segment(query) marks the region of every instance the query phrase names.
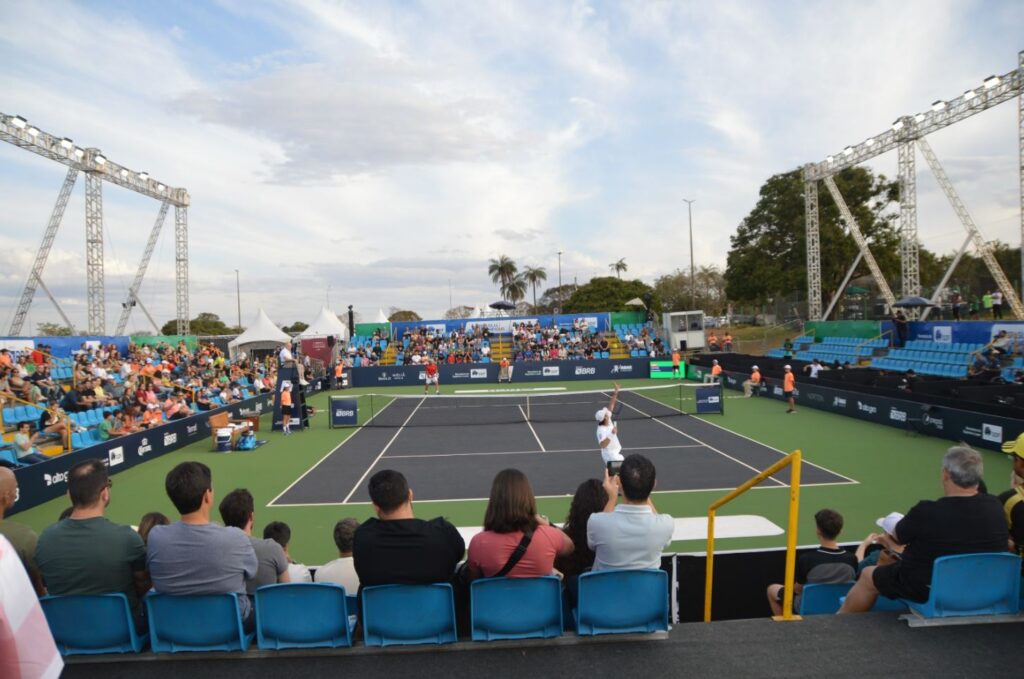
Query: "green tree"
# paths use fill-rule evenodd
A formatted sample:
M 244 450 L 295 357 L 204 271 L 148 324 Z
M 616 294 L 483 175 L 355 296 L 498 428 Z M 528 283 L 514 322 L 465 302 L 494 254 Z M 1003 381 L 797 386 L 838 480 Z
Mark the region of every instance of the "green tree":
M 222 321 L 217 314 L 206 312 L 198 314 L 196 318 L 190 321 L 190 334 L 203 336 L 236 334 L 241 332 L 241 329 L 229 326 Z M 164 335 L 173 335 L 177 333 L 177 320 L 170 320 L 161 327 L 161 333 Z
M 542 267 L 536 267 L 526 266 L 521 275 L 524 281 L 531 286 L 533 294 L 533 301 L 534 313 L 536 313 L 537 301 L 537 296 L 536 292 L 538 284 L 547 280 L 546 270 Z
M 524 299 L 526 295 L 527 283 L 523 275 L 519 274 L 506 284 L 503 291 L 504 298 L 514 303 L 516 303 Z
M 392 307 L 390 310 L 390 314 L 387 319 L 392 322 L 414 322 L 423 320 L 417 312 L 410 310 L 402 310 Z
M 732 237 L 725 275 L 727 296 L 731 301 L 763 303 L 770 298 L 806 290 L 806 247 L 803 181 L 800 170 L 770 177 L 760 189 L 759 200 Z M 866 238 L 885 277 L 890 281 L 899 280 L 898 236 L 886 214 L 898 199 L 898 185 L 864 167 L 856 167 L 841 171 L 833 178 Z M 826 302 L 835 292 L 856 255 L 858 247 L 840 221 L 839 212 L 823 182 L 819 182 L 819 220 L 823 293 Z M 866 265 L 862 262 L 857 273 L 868 272 Z M 898 285 L 889 283 L 896 290 Z
M 660 314 L 663 306 L 654 289 L 638 280 L 628 281 L 613 277 L 598 277 L 590 280 L 587 284 L 580 286 L 564 304 L 564 313 L 571 313 L 613 311 L 636 311 L 635 307 L 628 306 L 625 302 L 638 297 L 646 302 L 652 312 Z
M 622 258 L 609 265 L 609 269 L 616 274 L 616 277 L 621 278 L 621 273 L 628 270 L 628 266 L 625 261 L 625 258 Z
M 38 323 L 37 328 L 39 335 L 44 336 L 72 336 L 74 333 L 71 327 L 48 322 Z
M 296 321 L 291 325 L 282 327 L 282 331 L 288 333 L 300 333 L 305 330 L 310 326 L 305 323 L 300 321 Z
M 654 282 L 654 289 L 666 311 L 704 310 L 707 314 L 720 315 L 724 314 L 728 306 L 725 293 L 725 277 L 717 267 L 712 265 L 703 265 L 694 271 L 694 283 L 691 287 L 691 278 L 689 270 L 683 271 L 678 269 L 674 272 L 660 277 Z
M 489 260 L 488 272 L 493 282 L 499 285 L 500 294 L 505 298 L 507 291 L 507 287 L 516 277 L 518 273 L 518 268 L 514 261 L 505 255 L 500 255 L 499 258 Z
M 556 286 L 545 290 L 539 300 L 535 313 L 554 313 L 564 301 L 568 300 L 579 287 L 576 284 L 571 283 L 560 286 Z

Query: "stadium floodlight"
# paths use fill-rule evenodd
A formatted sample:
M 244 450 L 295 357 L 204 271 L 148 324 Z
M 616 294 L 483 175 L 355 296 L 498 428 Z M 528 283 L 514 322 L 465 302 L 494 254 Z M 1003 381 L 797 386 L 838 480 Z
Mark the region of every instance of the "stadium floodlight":
M 942 100 L 937 100 L 931 104 L 932 111 L 939 112 L 946 108 L 946 102 Z
M 919 113 L 915 115 L 915 122 L 920 123 L 924 122 L 926 115 L 923 113 Z
M 10 118 L 10 124 L 19 129 L 24 129 L 27 125 L 27 120 L 19 115 L 17 115 Z
M 119 173 L 122 178 L 127 178 L 129 174 L 129 172 L 126 168 L 122 168 Z
M 161 192 L 163 192 L 166 188 L 165 184 L 159 183 L 157 185 L 157 190 Z
M 843 154 L 847 156 L 852 155 L 854 151 L 854 149 L 852 146 L 848 146 L 843 150 Z
M 138 178 L 142 181 L 146 181 L 150 178 L 147 172 L 143 171 L 138 174 Z
M 991 75 L 983 80 L 983 84 L 986 89 L 991 89 L 1001 84 L 1001 78 L 995 75 Z
M 60 140 L 60 146 L 66 150 L 69 150 L 73 148 L 73 141 L 66 137 L 65 137 Z
M 969 101 L 977 96 L 974 90 L 968 90 L 964 93 L 963 97 L 965 101 Z
M 892 130 L 897 132 L 904 127 L 904 123 L 902 119 L 898 119 L 892 123 Z
M 828 155 L 830 156 L 827 156 L 826 161 L 827 163 L 831 164 L 834 162 L 834 158 L 832 155 Z
M 39 129 L 33 126 L 29 126 L 27 130 L 26 130 L 29 135 L 33 137 L 37 137 L 39 133 Z
M 866 145 L 869 146 L 873 145 L 875 143 L 875 139 L 873 138 L 868 138 L 865 142 Z
M 106 164 L 106 158 L 101 154 L 97 153 L 94 157 L 94 162 L 98 165 L 102 166 Z
M 80 148 L 76 147 L 74 150 L 74 154 L 77 158 L 81 159 L 85 154 L 84 150 Z

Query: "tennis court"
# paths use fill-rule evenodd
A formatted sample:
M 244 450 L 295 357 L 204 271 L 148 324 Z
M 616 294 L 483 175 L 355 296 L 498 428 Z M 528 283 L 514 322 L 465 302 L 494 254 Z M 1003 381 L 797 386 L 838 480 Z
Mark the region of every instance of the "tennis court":
M 515 467 L 528 475 L 538 498 L 571 495 L 583 479 L 602 476 L 603 467 L 596 440 L 594 413 L 609 402 L 610 391 L 594 391 L 531 395 L 362 396 L 359 403 L 364 424 L 272 500 L 270 506 L 306 506 L 368 503 L 367 480 L 375 471 L 390 468 L 403 472 L 419 501 L 476 500 L 488 498 L 492 477 L 503 468 Z M 624 453 L 638 452 L 650 458 L 658 470 L 657 492 L 685 492 L 732 489 L 779 459 L 785 453 L 714 424 L 713 415 L 703 418 L 692 416 L 692 384 L 622 390 L 615 416 Z M 805 462 L 801 486 L 851 484 L 857 481 L 819 466 Z M 761 485 L 767 487 L 788 488 L 789 472 L 785 470 Z

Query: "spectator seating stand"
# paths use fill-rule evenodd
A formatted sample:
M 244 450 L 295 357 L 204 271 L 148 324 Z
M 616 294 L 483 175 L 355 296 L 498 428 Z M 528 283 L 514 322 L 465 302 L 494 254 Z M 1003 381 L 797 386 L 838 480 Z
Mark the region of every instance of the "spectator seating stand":
M 1020 621 L 1021 571 L 1021 556 L 1009 553 L 978 553 L 939 557 L 934 563 L 929 598 L 923 603 L 904 600 L 911 612 L 903 617 L 911 627 L 949 624 L 962 624 L 968 617 L 974 621 Z
M 40 600 L 46 618 L 61 655 L 124 653 L 140 653 L 148 643 L 149 634 L 137 634 L 127 596 L 123 593 L 99 595 L 48 596 Z

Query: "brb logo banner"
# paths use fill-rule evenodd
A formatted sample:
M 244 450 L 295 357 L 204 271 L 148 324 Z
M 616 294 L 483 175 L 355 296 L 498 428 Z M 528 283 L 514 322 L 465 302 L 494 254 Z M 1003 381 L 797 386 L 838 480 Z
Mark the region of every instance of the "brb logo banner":
M 330 428 L 339 427 L 356 426 L 358 422 L 358 402 L 356 399 L 336 397 L 331 397 L 330 402 Z
M 706 387 L 696 387 L 696 409 L 698 414 L 711 413 L 723 413 L 722 394 L 720 386 L 710 386 Z

